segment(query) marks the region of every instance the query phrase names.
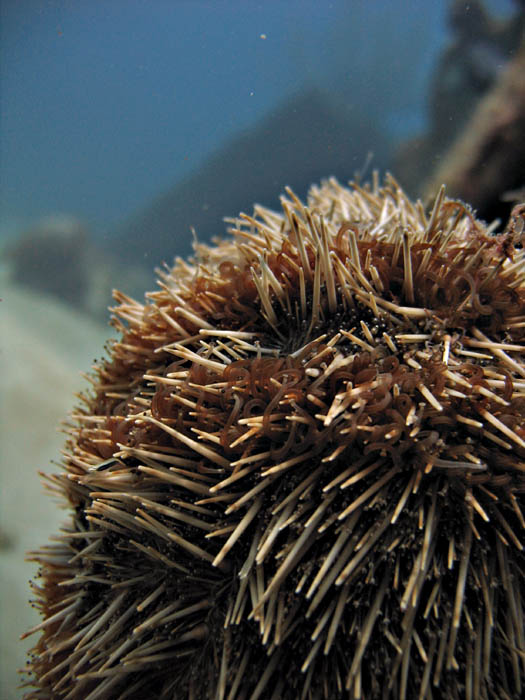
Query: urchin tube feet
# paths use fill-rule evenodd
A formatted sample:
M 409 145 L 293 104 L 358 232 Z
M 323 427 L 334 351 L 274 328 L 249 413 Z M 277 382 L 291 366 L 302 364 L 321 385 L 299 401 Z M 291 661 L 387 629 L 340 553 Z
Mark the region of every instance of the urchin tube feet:
M 230 237 L 215 246 L 196 245 L 196 256 L 160 273 L 159 288 L 142 304 L 118 294 L 114 323 L 120 335 L 110 346 L 107 359 L 93 370 L 93 388 L 73 415 L 62 471 L 48 477 L 70 506 L 71 520 L 58 537 L 34 556 L 41 568 L 36 594 L 43 617 L 31 662 L 30 698 L 219 697 L 344 698 L 519 697 L 525 684 L 524 591 L 525 385 L 525 261 L 515 221 L 503 238 L 491 234 L 466 206 L 440 192 L 430 213 L 409 200 L 392 177 L 381 187 L 342 186 L 333 179 L 311 189 L 306 205 L 288 190 L 279 213 L 260 207 L 232 222 Z

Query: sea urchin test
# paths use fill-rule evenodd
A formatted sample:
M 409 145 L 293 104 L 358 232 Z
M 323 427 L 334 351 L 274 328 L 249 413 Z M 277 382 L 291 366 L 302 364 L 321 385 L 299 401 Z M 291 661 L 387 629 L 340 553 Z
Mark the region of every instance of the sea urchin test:
M 159 273 L 159 287 L 144 305 L 117 293 L 113 322 L 119 335 L 92 374 L 92 385 L 72 416 L 62 472 L 47 477 L 68 502 L 71 517 L 58 537 L 36 554 L 41 578 L 35 591 L 43 619 L 30 663 L 29 698 L 215 698 L 219 699 L 262 698 L 517 698 L 525 687 L 524 601 L 525 375 L 525 257 L 517 238 L 523 223 L 518 214 L 503 233 L 495 235 L 463 203 L 447 199 L 442 189 L 430 211 L 410 201 L 391 177 L 383 185 L 343 187 L 333 179 L 311 189 L 306 206 L 289 190 L 279 213 L 257 206 L 253 215 L 231 220 L 229 236 L 212 246 L 196 244 L 194 259 Z

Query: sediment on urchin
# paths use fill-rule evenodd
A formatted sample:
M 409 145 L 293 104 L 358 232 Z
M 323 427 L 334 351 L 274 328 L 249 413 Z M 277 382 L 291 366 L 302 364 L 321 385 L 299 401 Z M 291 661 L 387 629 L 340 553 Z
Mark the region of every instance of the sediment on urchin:
M 33 587 L 44 618 L 30 664 L 32 698 L 362 698 L 515 698 L 523 693 L 525 656 L 524 624 L 525 350 L 525 258 L 517 242 L 522 220 L 495 236 L 461 203 L 439 194 L 430 213 L 409 200 L 391 177 L 383 185 L 341 187 L 334 179 L 312 189 L 306 206 L 288 191 L 279 214 L 257 206 L 253 215 L 230 221 L 230 236 L 212 247 L 196 244 L 194 260 L 160 272 L 160 288 L 143 305 L 117 293 L 114 323 L 120 335 L 92 376 L 93 386 L 72 417 L 63 472 L 47 477 L 70 504 L 71 519 L 55 541 L 36 554 L 42 581 Z

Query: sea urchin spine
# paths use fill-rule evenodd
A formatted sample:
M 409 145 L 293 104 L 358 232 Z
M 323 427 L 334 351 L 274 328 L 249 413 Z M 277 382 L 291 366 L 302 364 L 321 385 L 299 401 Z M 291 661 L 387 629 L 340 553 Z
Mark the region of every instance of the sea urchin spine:
M 63 473 L 47 477 L 70 504 L 71 519 L 55 542 L 36 554 L 42 583 L 34 587 L 44 620 L 33 630 L 42 632 L 30 663 L 32 698 L 320 698 L 517 698 L 523 694 L 525 663 L 524 615 L 525 359 L 525 257 L 514 234 L 524 223 L 516 222 L 496 237 L 461 203 L 439 194 L 429 215 L 389 177 L 384 186 L 342 188 L 334 179 L 310 191 L 307 207 L 289 190 L 278 213 L 257 206 L 253 215 L 231 221 L 231 237 L 212 247 L 196 244 L 194 262 L 180 260 L 160 274 L 160 286 L 144 306 L 118 293 L 114 321 L 121 338 L 110 345 L 108 359 L 94 370 L 92 387 L 73 416 Z

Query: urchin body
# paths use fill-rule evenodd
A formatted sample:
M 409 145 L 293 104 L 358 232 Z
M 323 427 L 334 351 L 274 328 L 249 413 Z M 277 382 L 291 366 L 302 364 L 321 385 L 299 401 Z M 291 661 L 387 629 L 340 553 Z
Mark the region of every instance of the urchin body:
M 429 216 L 390 179 L 383 188 L 343 188 L 333 180 L 311 190 L 307 207 L 289 192 L 280 214 L 260 208 L 232 223 L 231 237 L 213 247 L 197 245 L 195 262 L 180 261 L 161 275 L 160 290 L 149 295 L 146 306 L 118 294 L 114 322 L 121 335 L 93 376 L 93 389 L 73 416 L 63 473 L 49 477 L 72 506 L 71 521 L 56 542 L 37 554 L 43 583 L 37 591 L 44 618 L 31 666 L 35 698 L 333 698 L 518 697 L 525 683 L 523 509 L 525 478 L 525 261 L 508 237 L 494 236 L 460 203 L 439 196 Z

